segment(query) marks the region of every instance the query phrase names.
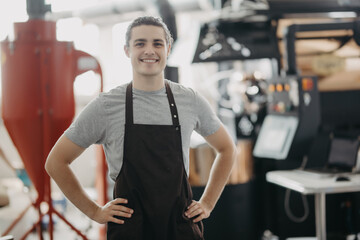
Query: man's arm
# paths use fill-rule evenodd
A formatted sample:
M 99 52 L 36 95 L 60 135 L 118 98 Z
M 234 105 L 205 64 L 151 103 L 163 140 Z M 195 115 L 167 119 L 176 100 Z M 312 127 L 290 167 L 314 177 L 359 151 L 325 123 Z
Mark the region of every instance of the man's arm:
M 67 198 L 81 211 L 90 218 L 99 223 L 113 222 L 123 224 L 124 221 L 116 218 L 113 216 L 120 216 L 130 218 L 133 210 L 118 204 L 126 204 L 128 200 L 119 198 L 111 201 L 102 207 L 92 200 L 87 195 L 74 174 L 69 165 L 79 156 L 84 152 L 85 148 L 83 148 L 74 143 L 64 135 L 62 135 L 57 142 L 51 151 L 46 161 L 45 168 L 48 173 L 54 180 Z
M 193 221 L 197 222 L 205 218 L 208 218 L 211 212 L 215 206 L 227 182 L 233 166 L 235 160 L 236 154 L 236 148 L 230 136 L 222 124 L 219 129 L 214 133 L 204 138 L 217 152 L 217 156 L 212 166 L 209 179 L 203 194 L 201 198 L 198 202 L 194 201 L 192 203 L 188 208 L 188 209 L 185 213 L 186 216 L 190 218 L 197 216 Z

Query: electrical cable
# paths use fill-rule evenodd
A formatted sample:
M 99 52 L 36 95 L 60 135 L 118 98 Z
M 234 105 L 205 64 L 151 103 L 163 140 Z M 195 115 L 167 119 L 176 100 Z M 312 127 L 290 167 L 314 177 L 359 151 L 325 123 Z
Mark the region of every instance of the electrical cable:
M 292 212 L 290 206 L 290 196 L 291 190 L 289 189 L 287 189 L 285 195 L 284 207 L 286 215 L 294 222 L 299 223 L 304 222 L 307 218 L 309 214 L 309 208 L 307 199 L 305 195 L 301 194 L 304 210 L 304 215 L 300 217 L 295 216 Z M 302 162 L 300 167 L 298 168 L 300 169 L 304 169 L 308 160 L 308 157 L 305 155 Z
M 301 194 L 301 196 L 304 208 L 304 214 L 302 217 L 298 217 L 293 214 L 290 208 L 290 204 L 289 203 L 291 190 L 289 189 L 287 189 L 285 195 L 285 201 L 284 208 L 285 206 L 285 211 L 290 220 L 291 220 L 294 222 L 299 223 L 304 222 L 307 218 L 309 214 L 309 211 L 308 202 L 305 195 Z

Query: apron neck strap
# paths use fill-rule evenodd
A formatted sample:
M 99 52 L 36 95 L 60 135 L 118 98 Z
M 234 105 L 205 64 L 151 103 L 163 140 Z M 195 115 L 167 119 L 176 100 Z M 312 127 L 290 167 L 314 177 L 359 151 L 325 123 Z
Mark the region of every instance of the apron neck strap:
M 165 81 L 165 87 L 169 104 L 172 118 L 173 125 L 178 126 L 179 126 L 179 118 L 173 94 L 172 93 L 171 89 L 167 81 Z M 133 124 L 133 106 L 132 87 L 132 82 L 131 82 L 127 85 L 126 94 L 126 124 Z
M 171 89 L 167 81 L 165 81 L 165 86 L 168 100 L 170 108 L 172 119 L 173 125 L 177 126 L 181 125 L 179 123 L 179 118 L 176 105 L 175 102 L 174 97 L 172 93 Z
M 133 124 L 133 105 L 132 88 L 132 82 L 131 82 L 127 85 L 126 92 L 126 101 L 125 105 L 126 109 L 125 115 L 126 119 L 126 124 Z

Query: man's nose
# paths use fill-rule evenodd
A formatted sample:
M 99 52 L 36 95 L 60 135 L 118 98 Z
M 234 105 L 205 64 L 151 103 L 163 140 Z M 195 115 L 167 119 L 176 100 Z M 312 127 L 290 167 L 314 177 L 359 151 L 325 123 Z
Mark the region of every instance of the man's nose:
M 145 50 L 145 54 L 149 55 L 154 54 L 155 51 L 154 50 L 152 46 L 146 46 Z

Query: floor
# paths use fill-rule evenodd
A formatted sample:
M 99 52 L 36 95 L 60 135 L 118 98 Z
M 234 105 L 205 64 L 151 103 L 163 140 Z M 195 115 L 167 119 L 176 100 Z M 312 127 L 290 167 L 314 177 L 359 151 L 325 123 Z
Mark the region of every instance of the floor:
M 76 228 L 84 235 L 86 236 L 88 240 L 99 240 L 99 227 L 100 225 L 94 222 L 88 218 L 80 212 L 73 206 L 68 204 L 66 211 L 64 214 L 65 218 Z M 84 239 L 74 231 L 63 221 L 55 215 L 54 218 L 54 227 L 53 240 L 62 240 L 64 239 L 69 240 L 80 240 Z M 41 240 L 40 236 L 35 232 L 34 233 L 29 235 L 29 237 L 25 240 Z M 48 232 L 44 230 L 43 235 L 44 240 L 49 240 L 50 238 Z M 45 226 L 48 222 L 48 218 L 44 218 Z
M 90 240 L 100 240 L 100 229 L 101 225 L 91 220 L 83 214 L 61 195 L 54 197 L 53 201 L 54 207 L 76 228 Z M 10 205 L 0 208 L 0 236 L 8 227 L 30 203 L 29 192 L 24 191 L 21 184 L 12 179 L 9 181 L 5 182 L 10 198 Z M 29 209 L 8 235 L 13 235 L 16 240 L 20 239 L 33 225 L 37 221 L 38 217 L 36 210 L 31 206 Z M 54 214 L 53 216 L 54 226 L 53 240 L 82 240 L 83 238 L 77 235 L 67 224 Z M 37 232 L 32 232 L 25 240 L 39 240 L 41 239 Z M 43 240 L 51 240 L 48 233 L 45 229 L 43 232 Z M 46 230 L 48 222 L 48 217 L 44 216 L 42 222 Z M 41 205 L 42 212 L 46 212 L 47 204 Z M 5 183 L 3 179 L 1 183 Z

